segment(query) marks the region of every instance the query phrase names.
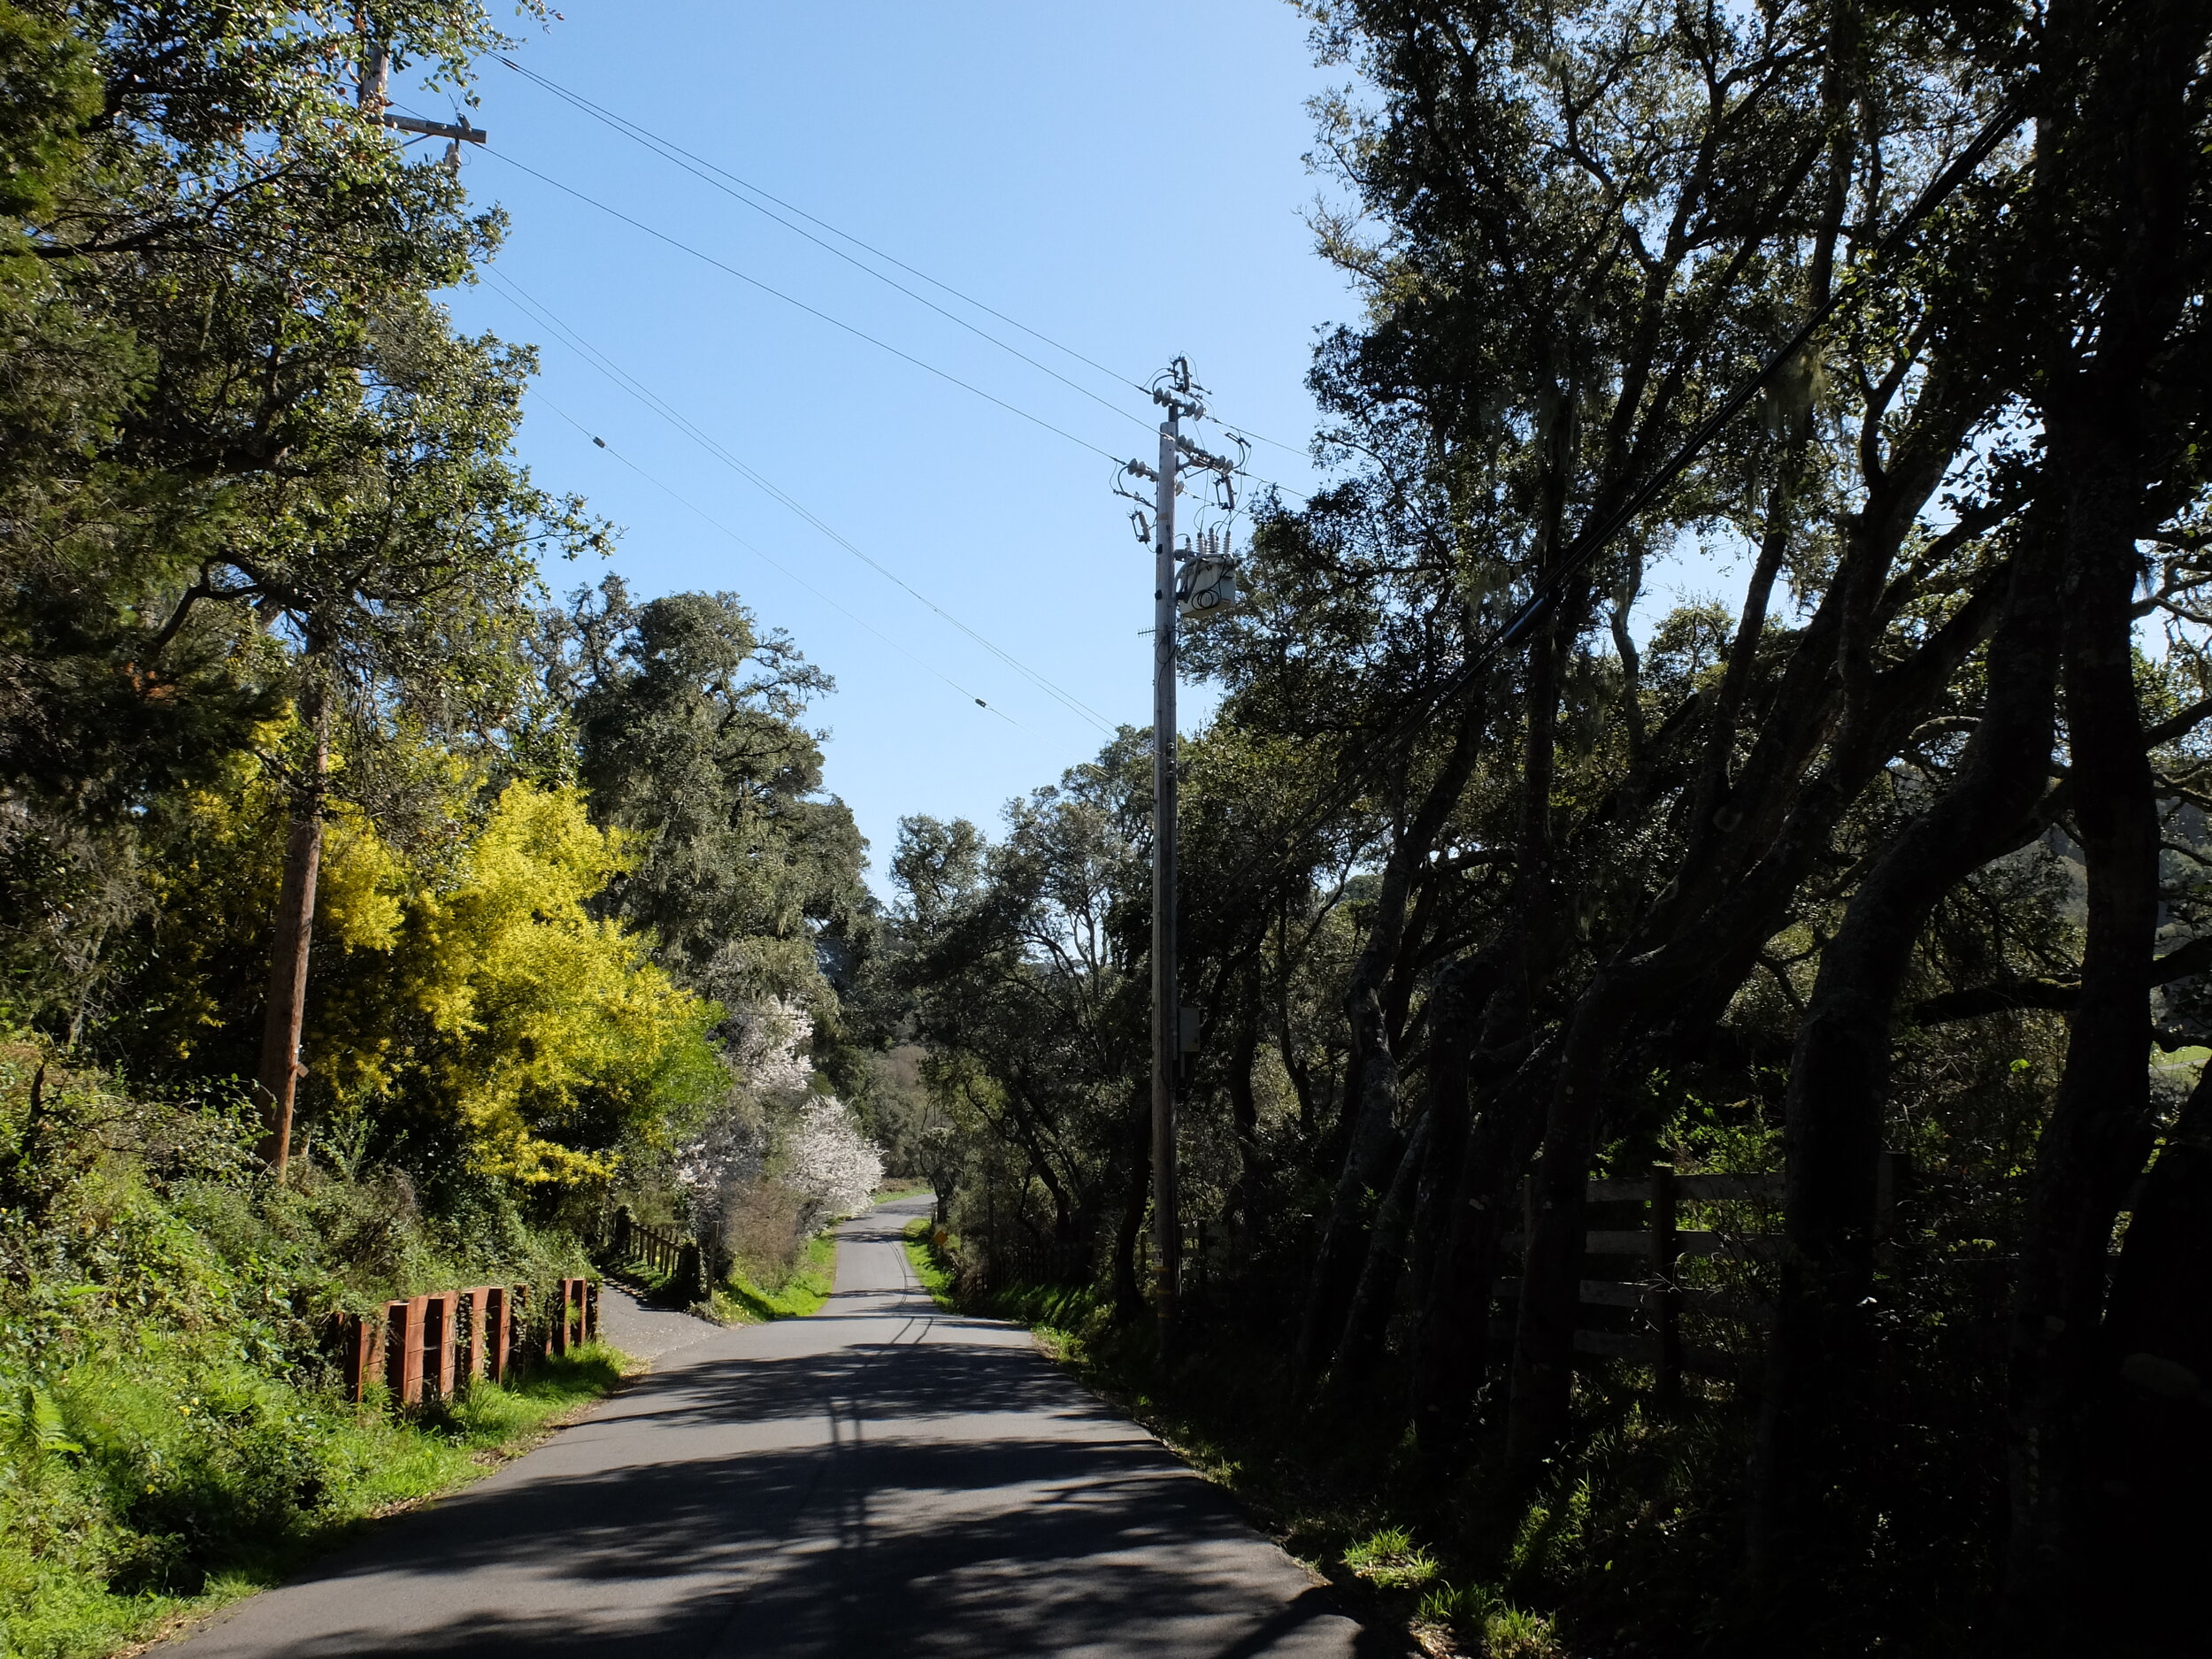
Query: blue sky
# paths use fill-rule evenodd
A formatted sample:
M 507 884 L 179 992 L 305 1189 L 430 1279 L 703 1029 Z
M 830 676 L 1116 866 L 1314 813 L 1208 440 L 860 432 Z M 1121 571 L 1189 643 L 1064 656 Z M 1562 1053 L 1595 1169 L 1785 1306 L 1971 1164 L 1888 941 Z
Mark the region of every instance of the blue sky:
M 581 492 L 626 531 L 614 565 L 639 593 L 730 588 L 838 680 L 814 716 L 828 731 L 828 784 L 859 818 L 879 889 L 901 814 L 965 815 L 994 826 L 1001 803 L 1096 751 L 1102 732 L 607 379 L 560 336 L 577 334 L 801 509 L 1107 723 L 1148 720 L 1149 562 L 1110 489 L 1108 459 L 564 193 L 564 184 L 1114 456 L 1151 455 L 1154 412 L 1141 393 L 894 269 L 890 274 L 1097 394 L 1087 398 L 641 148 L 500 65 L 485 65 L 474 119 L 492 142 L 465 157 L 470 191 L 514 220 L 495 280 L 451 297 L 457 321 L 544 348 L 520 449 L 544 485 Z M 1302 20 L 1283 0 L 1206 0 L 1199 5 L 580 4 L 514 54 L 525 65 L 1135 380 L 1187 352 L 1226 419 L 1301 447 L 1315 420 L 1302 382 L 1316 327 L 1353 317 L 1357 302 L 1310 250 L 1308 98 L 1331 78 L 1310 63 Z M 1261 446 L 1253 469 L 1294 487 L 1312 480 L 1303 456 Z M 403 74 L 393 93 L 413 113 L 445 119 L 451 106 L 408 89 Z M 548 578 L 565 589 L 601 572 L 560 565 Z M 752 546 L 743 546 L 660 488 L 664 485 Z M 1187 692 L 1187 730 L 1207 703 Z

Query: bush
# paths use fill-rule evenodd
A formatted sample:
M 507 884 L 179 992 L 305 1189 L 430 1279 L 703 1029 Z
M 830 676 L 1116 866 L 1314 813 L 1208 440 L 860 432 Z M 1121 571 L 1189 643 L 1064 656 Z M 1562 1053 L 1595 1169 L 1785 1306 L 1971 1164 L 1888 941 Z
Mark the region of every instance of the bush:
M 487 1281 L 533 1284 L 542 1304 L 553 1280 L 583 1265 L 574 1240 L 532 1228 L 500 1187 L 456 1187 L 442 1214 L 424 1214 L 411 1182 L 393 1171 L 347 1175 L 300 1164 L 295 1186 L 275 1187 L 250 1158 L 254 1121 L 233 1095 L 169 1102 L 126 1093 L 96 1073 L 65 1071 L 28 1042 L 0 1042 L 0 1651 L 13 1659 L 68 1659 L 103 1653 L 187 1606 L 206 1607 L 273 1580 L 358 1518 L 471 1477 L 472 1451 L 503 1445 L 613 1384 L 618 1356 L 589 1348 L 534 1371 L 511 1388 L 482 1385 L 407 1422 L 394 1422 L 378 1400 L 357 1409 L 340 1396 L 326 1348 L 333 1312 L 375 1308 L 388 1297 Z

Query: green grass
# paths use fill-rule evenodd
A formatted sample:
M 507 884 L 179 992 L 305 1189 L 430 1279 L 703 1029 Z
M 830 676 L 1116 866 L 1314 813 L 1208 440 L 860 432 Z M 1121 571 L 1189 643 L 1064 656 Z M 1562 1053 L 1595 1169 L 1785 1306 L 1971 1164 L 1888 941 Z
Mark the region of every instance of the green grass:
M 374 1518 L 469 1483 L 528 1447 L 568 1412 L 611 1391 L 628 1363 L 618 1352 L 597 1344 L 545 1363 L 509 1387 L 483 1384 L 415 1421 L 396 1421 L 377 1403 L 355 1409 L 322 1388 L 293 1385 L 256 1367 L 223 1341 L 182 1335 L 142 1340 L 129 1355 L 109 1353 L 82 1359 L 35 1394 L 4 1416 L 18 1428 L 0 1465 L 0 1651 L 10 1659 L 93 1659 L 280 1582 Z
M 816 1311 L 826 1302 L 833 1287 L 836 1244 L 833 1236 L 823 1233 L 809 1241 L 791 1272 L 776 1284 L 760 1284 L 741 1273 L 734 1273 L 713 1292 L 712 1303 L 716 1315 L 729 1323 L 742 1324 L 804 1317 Z
M 928 1217 L 917 1217 L 909 1222 L 903 1231 L 904 1246 L 910 1263 L 919 1281 L 938 1305 L 949 1309 L 955 1307 L 952 1276 L 940 1260 L 932 1242 L 932 1222 Z

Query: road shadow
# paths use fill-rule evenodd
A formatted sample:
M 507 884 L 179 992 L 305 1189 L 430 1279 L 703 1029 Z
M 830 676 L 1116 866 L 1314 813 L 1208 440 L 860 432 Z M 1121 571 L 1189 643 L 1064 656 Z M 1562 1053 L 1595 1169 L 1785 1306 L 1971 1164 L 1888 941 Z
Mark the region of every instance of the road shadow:
M 879 1291 L 879 1309 L 776 1326 L 782 1340 L 818 1340 L 811 1352 L 688 1352 L 528 1462 L 384 1529 L 186 1646 L 188 1656 L 280 1654 L 319 1659 L 403 1654 L 550 1659 L 740 1654 L 757 1659 L 833 1655 L 1187 1654 L 1213 1659 L 1375 1652 L 1329 1595 L 1255 1535 L 1227 1498 L 1062 1374 L 1008 1326 L 944 1314 L 920 1298 Z M 866 1326 L 842 1343 L 838 1325 Z

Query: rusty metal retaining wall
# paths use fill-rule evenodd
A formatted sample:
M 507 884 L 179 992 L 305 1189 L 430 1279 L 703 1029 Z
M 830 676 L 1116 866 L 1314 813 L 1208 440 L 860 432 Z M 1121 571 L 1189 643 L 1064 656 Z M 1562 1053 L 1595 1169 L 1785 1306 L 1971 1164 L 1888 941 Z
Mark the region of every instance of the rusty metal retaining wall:
M 580 1277 L 557 1280 L 556 1305 L 541 1330 L 533 1333 L 527 1286 L 488 1286 L 429 1294 L 388 1302 L 380 1314 L 350 1314 L 339 1317 L 339 1348 L 346 1390 L 352 1402 L 363 1402 L 380 1368 L 395 1408 L 413 1408 L 451 1397 L 480 1379 L 502 1382 L 531 1356 L 563 1354 L 598 1336 L 598 1288 L 594 1281 Z

